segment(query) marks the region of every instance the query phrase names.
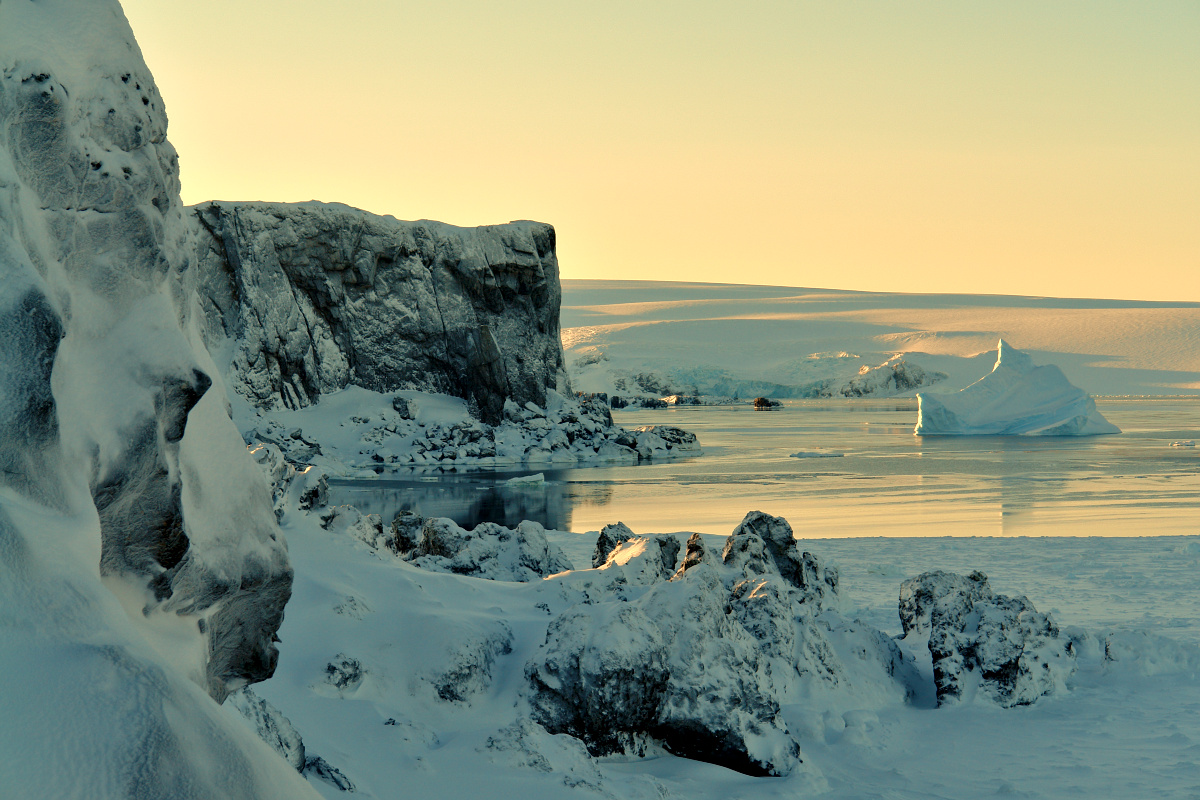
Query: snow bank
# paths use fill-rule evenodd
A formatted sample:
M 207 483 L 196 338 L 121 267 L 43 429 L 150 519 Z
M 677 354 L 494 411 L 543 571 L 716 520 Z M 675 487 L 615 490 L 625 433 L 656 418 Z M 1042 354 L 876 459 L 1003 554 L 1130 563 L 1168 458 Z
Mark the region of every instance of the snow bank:
M 1053 365 L 1035 366 L 1031 357 L 1001 340 L 992 372 L 959 392 L 945 395 L 925 393 L 918 394 L 918 420 L 915 431 L 916 435 L 1017 435 L 1072 436 L 1120 433 L 1119 429 L 1111 424 L 1097 411 L 1094 400 L 1085 392 L 1071 384 L 1059 368 Z

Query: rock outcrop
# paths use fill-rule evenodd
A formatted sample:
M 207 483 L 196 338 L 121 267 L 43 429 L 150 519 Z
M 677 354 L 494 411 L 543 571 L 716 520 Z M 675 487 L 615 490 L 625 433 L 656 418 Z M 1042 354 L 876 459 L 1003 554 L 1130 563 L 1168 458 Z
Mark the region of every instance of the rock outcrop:
M 893 674 L 903 657 L 895 644 L 879 632 L 844 624 L 829 612 L 836 600 L 836 570 L 822 567 L 814 556 L 799 551 L 786 520 L 751 511 L 726 542 L 723 559 L 706 550 L 698 533 L 689 538 L 682 565 L 678 563 L 680 544 L 674 536 L 638 536 L 621 523 L 602 530 L 592 562 L 599 568 L 562 577 L 563 592 L 574 586 L 582 598 L 550 623 L 542 650 L 526 668 L 533 718 L 550 733 L 566 733 L 581 739 L 592 754 L 643 753 L 653 743 L 681 756 L 718 764 L 750 775 L 784 775 L 800 762 L 800 746 L 780 714 L 781 705 L 818 686 L 821 692 L 853 691 L 857 681 L 833 641 L 853 642 L 854 662 L 875 664 L 869 680 L 903 696 L 906 690 Z
M 230 728 L 182 682 L 189 678 L 219 701 L 230 691 L 271 675 L 277 658 L 275 639 L 293 578 L 266 484 L 230 419 L 221 379 L 190 318 L 195 298 L 183 287 L 195 264 L 189 219 L 179 199 L 178 157 L 166 137 L 164 105 L 116 0 L 4 0 L 0 10 L 0 315 L 0 639 L 25 660 L 20 672 L 4 660 L 8 697 L 25 696 L 27 679 L 43 697 L 49 694 L 81 724 L 63 725 L 59 716 L 33 713 L 21 717 L 23 769 L 37 770 L 37 789 L 29 789 L 18 774 L 5 775 L 5 791 L 15 796 L 71 796 L 80 790 L 58 783 L 61 764 L 38 762 L 37 755 L 89 753 L 96 796 L 304 796 L 308 787 L 252 771 L 240 728 Z M 87 719 L 102 719 L 118 753 L 98 752 Z M 219 776 L 206 767 L 214 762 L 228 766 Z
M 1043 696 L 1059 690 L 1075 669 L 1076 652 L 1071 642 L 1065 639 L 1049 615 L 1037 612 L 1027 598 L 993 594 L 985 574 L 976 571 L 966 577 L 936 570 L 902 582 L 898 609 L 906 641 L 927 637 L 932 661 L 938 706 L 960 701 L 974 687 L 1002 707 L 1032 704 Z
M 209 202 L 192 209 L 202 229 L 196 280 L 208 315 L 210 336 L 229 336 L 237 342 L 230 378 L 233 388 L 261 407 L 304 407 L 321 395 L 352 384 L 377 391 L 416 389 L 456 395 L 474 402 L 484 422 L 499 422 L 506 399 L 545 406 L 545 389 L 569 392 L 559 336 L 560 293 L 553 227 L 524 221 L 470 229 L 430 221 L 404 222 L 339 205 Z

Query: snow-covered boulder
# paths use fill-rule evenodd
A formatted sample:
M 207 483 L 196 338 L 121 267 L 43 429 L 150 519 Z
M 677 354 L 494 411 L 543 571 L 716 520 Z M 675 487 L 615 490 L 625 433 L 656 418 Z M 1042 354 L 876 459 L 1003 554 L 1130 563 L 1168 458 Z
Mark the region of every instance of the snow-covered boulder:
M 645 585 L 670 578 L 676 571 L 679 559 L 680 543 L 674 535 L 638 536 L 621 522 L 604 526 L 600 532 L 592 559 L 593 568 L 620 568 L 627 580 L 638 585 Z
M 493 681 L 495 661 L 500 657 L 512 653 L 513 632 L 507 624 L 501 622 L 483 630 L 470 630 L 455 638 L 446 660 L 440 664 L 430 679 L 440 700 L 455 702 L 468 702 L 471 698 L 487 689 Z
M 916 435 L 1023 435 L 1070 436 L 1120 433 L 1120 429 L 1107 421 L 1096 408 L 1095 402 L 1087 393 L 1071 384 L 1059 368 L 1053 365 L 1034 366 L 1031 356 L 1000 340 L 993 372 L 958 392 L 947 394 L 918 393 L 918 419 L 915 431 Z
M 550 225 L 526 221 L 476 228 L 461 228 L 433 221 L 405 222 L 336 204 L 213 203 L 192 209 L 201 230 L 197 277 L 208 317 L 210 337 L 231 337 L 236 343 L 230 378 L 233 387 L 258 406 L 298 408 L 316 402 L 320 396 L 351 384 L 382 392 L 410 388 L 452 394 L 472 400 L 486 422 L 499 422 L 506 399 L 545 405 L 545 389 L 569 390 L 559 336 L 560 293 L 555 232 Z
M 559 577 L 564 592 L 573 587 L 580 598 L 550 625 L 542 651 L 527 668 L 533 717 L 550 731 L 578 735 L 595 755 L 620 751 L 638 755 L 652 742 L 677 755 L 718 764 L 752 775 L 784 775 L 800 764 L 800 746 L 781 715 L 781 706 L 802 696 L 854 691 L 860 681 L 903 699 L 907 690 L 893 674 L 904 656 L 883 633 L 842 623 L 830 608 L 836 595 L 836 570 L 824 568 L 812 554 L 798 552 L 787 520 L 752 511 L 726 540 L 723 559 L 706 550 L 700 534 L 691 535 L 680 569 L 678 540 L 673 536 L 638 536 L 622 524 L 607 526 L 599 538 L 592 571 Z M 836 638 L 861 666 L 849 670 L 834 644 Z
M 761 575 L 770 572 L 778 573 L 786 582 L 800 591 L 800 598 L 819 610 L 827 601 L 836 598 L 838 579 L 837 568 L 822 568 L 815 556 L 808 552 L 800 552 L 790 524 L 781 517 L 775 517 L 760 511 L 754 511 L 747 514 L 727 540 L 721 557 L 726 565 L 740 570 L 747 576 Z
M 552 733 L 566 733 L 582 740 L 593 755 L 640 751 L 648 732 L 656 726 L 669 677 L 668 650 L 661 631 L 640 607 L 624 603 L 607 603 L 596 609 L 582 608 L 567 612 L 555 619 L 547 630 L 543 655 L 526 669 L 533 691 L 531 701 L 534 719 Z
M 916 646 L 926 637 L 932 661 L 938 705 L 956 702 L 979 691 L 1002 707 L 1033 704 L 1040 697 L 1061 690 L 1075 669 L 1075 650 L 1048 614 L 1039 613 L 1027 599 L 993 594 L 986 575 L 977 571 L 965 576 L 935 570 L 904 581 L 900 590 L 899 613 L 906 641 Z
M 528 582 L 574 568 L 558 547 L 548 542 L 544 528 L 538 523 L 526 520 L 511 529 L 489 522 L 481 523 L 471 530 L 463 529 L 448 518 L 423 519 L 411 514 L 400 514 L 392 524 L 393 547 L 400 557 L 423 569 L 441 572 L 448 572 L 493 580 Z

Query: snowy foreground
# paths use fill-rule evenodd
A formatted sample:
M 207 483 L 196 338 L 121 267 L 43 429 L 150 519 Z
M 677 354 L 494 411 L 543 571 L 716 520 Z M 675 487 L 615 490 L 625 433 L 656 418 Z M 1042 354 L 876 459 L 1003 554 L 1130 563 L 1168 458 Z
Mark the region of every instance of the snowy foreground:
M 745 634 L 697 634 L 710 623 L 671 604 L 701 600 L 697 566 L 668 582 L 663 553 L 670 550 L 685 567 L 686 536 L 608 541 L 597 559 L 597 535 L 526 529 L 496 548 L 440 522 L 435 549 L 462 548 L 458 559 L 421 554 L 411 522 L 400 555 L 387 544 L 389 525 L 344 510 L 317 510 L 284 515 L 296 576 L 276 677 L 252 689 L 294 723 L 308 752 L 333 770 L 306 770 L 310 780 L 326 797 L 345 797 L 334 783 L 352 784 L 358 796 L 625 797 L 1192 797 L 1200 784 L 1200 684 L 1200 595 L 1193 578 L 1200 561 L 1200 539 L 1192 537 L 1121 539 L 871 539 L 798 541 L 820 561 L 814 576 L 837 574 L 838 591 L 808 587 L 809 610 L 795 617 L 801 647 L 795 660 L 774 661 L 770 649 L 788 641 L 791 616 L 761 616 L 781 595 L 753 613 L 734 590 L 727 613 L 760 643 L 748 672 Z M 655 660 L 652 638 L 669 629 L 703 649 L 669 652 L 666 671 L 717 693 L 708 702 L 740 695 L 779 700 L 776 718 L 761 708 L 747 748 L 785 777 L 762 777 L 671 755 L 656 741 L 633 735 L 617 740 L 547 733 L 546 684 L 561 687 L 570 647 L 585 646 L 578 668 L 633 676 L 609 702 L 606 724 L 637 717 L 635 701 Z M 897 604 L 902 582 L 934 568 L 966 575 L 982 569 L 997 595 L 1024 596 L 1062 630 L 1054 639 L 1025 630 L 1025 660 L 1050 677 L 1016 702 L 959 668 L 963 697 L 938 706 L 929 652 L 919 631 L 887 644 L 872 631 L 901 635 Z M 547 573 L 565 560 L 585 570 L 539 577 L 519 565 L 541 563 Z M 698 536 L 698 546 L 719 562 L 726 537 Z M 727 555 L 725 567 L 753 571 L 743 556 Z M 563 632 L 588 620 L 583 640 Z M 768 567 L 765 586 L 783 586 Z M 703 662 L 710 671 L 690 675 Z
M 1031 355 L 1038 364 L 1057 364 L 1070 382 L 1092 395 L 1200 395 L 1200 304 L 976 295 L 925 295 L 746 285 L 627 281 L 565 280 L 563 284 L 562 333 L 567 365 L 575 390 L 637 396 L 695 395 L 792 398 L 913 396 L 917 391 L 954 392 L 987 375 L 996 361 L 996 340 L 1003 338 Z

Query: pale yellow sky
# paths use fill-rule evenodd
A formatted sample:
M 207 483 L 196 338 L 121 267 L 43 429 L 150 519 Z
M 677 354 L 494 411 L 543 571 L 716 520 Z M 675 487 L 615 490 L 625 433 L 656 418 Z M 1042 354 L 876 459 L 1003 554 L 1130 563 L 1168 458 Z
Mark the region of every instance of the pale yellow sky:
M 530 217 L 556 225 L 563 277 L 688 280 L 895 291 L 1005 293 L 1200 301 L 1200 2 L 746 2 L 533 2 L 353 0 L 337 4 L 307 0 L 210 0 L 204 4 L 123 0 L 127 14 L 167 103 L 171 138 L 181 154 L 184 199 L 334 200 L 403 219 L 431 218 L 468 226 Z

